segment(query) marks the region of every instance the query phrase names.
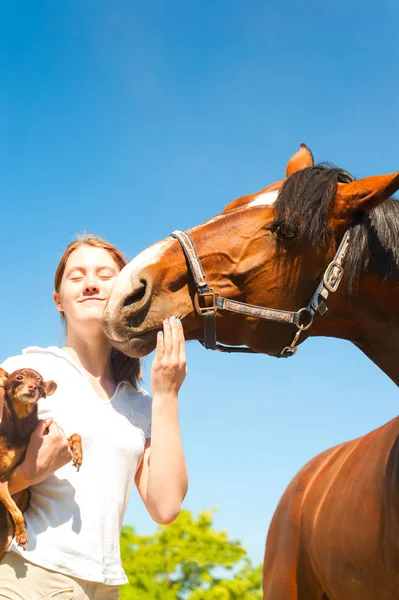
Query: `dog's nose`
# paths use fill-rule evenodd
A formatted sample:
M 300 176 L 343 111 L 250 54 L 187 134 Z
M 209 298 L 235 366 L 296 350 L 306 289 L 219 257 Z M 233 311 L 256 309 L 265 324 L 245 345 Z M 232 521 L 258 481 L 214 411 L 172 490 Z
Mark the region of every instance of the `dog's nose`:
M 31 391 L 35 391 L 37 388 L 38 387 L 34 384 L 28 384 L 28 390 Z

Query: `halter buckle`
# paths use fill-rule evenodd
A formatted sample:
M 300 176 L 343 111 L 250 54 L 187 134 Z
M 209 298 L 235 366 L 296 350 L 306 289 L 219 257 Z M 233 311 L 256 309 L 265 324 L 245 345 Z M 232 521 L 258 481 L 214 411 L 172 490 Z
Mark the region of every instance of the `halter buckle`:
M 207 313 L 212 311 L 216 312 L 217 308 L 216 304 L 216 300 L 220 293 L 215 292 L 213 288 L 209 288 L 209 290 L 202 292 L 197 291 L 194 297 L 194 305 L 197 311 L 201 316 Z M 212 306 L 200 306 L 200 298 L 204 299 L 205 304 L 207 298 L 211 298 L 212 302 Z
M 344 269 L 340 263 L 336 261 L 332 261 L 328 266 L 324 274 L 323 279 L 324 284 L 327 289 L 331 292 L 336 292 L 340 284 L 344 273 Z M 336 273 L 334 273 L 334 269 L 338 269 Z

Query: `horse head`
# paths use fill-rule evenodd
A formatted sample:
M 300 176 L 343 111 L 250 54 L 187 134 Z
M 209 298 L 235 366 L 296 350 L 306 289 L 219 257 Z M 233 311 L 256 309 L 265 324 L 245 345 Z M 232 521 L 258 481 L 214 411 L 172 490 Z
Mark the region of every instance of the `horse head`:
M 240 303 L 298 314 L 300 308 L 307 307 L 335 254 L 346 231 L 357 224 L 361 229 L 370 214 L 399 188 L 399 174 L 371 177 L 355 181 L 346 171 L 329 166 L 315 166 L 311 151 L 303 143 L 300 149 L 289 161 L 286 168 L 286 178 L 273 183 L 257 193 L 239 198 L 226 206 L 222 213 L 188 231 L 209 286 L 221 297 Z M 153 350 L 164 319 L 173 315 L 181 319 L 187 340 L 203 340 L 203 317 L 197 301 L 197 290 L 186 256 L 177 238 L 169 237 L 154 244 L 135 257 L 121 272 L 116 281 L 103 316 L 104 331 L 114 345 L 130 356 L 144 356 Z M 240 314 L 234 311 L 219 310 L 216 315 L 217 341 L 232 346 L 245 345 L 254 351 L 278 356 L 282 349 L 291 343 L 296 331 L 295 323 L 258 318 L 255 314 Z M 341 324 L 334 322 L 334 332 L 329 333 L 333 320 L 318 315 L 312 328 L 303 327 L 301 342 L 309 335 L 334 335 L 338 337 L 348 337 Z M 340 288 L 329 301 L 330 314 L 343 303 L 349 284 Z M 349 283 L 354 285 L 354 266 Z M 398 256 L 393 256 L 396 267 Z

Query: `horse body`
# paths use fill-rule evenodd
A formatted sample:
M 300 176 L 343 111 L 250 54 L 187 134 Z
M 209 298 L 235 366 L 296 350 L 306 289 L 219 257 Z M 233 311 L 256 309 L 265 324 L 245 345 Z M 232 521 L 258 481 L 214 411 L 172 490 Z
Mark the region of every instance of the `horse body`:
M 295 476 L 282 497 L 273 518 L 268 534 L 264 567 L 264 600 L 396 600 L 399 595 L 399 470 L 399 417 L 395 419 L 364 436 L 328 450 L 313 459 Z

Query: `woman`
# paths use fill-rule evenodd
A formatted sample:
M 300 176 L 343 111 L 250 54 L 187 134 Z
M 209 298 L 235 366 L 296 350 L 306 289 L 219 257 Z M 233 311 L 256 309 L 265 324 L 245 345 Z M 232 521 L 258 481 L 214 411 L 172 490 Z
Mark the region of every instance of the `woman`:
M 156 353 L 151 372 L 152 400 L 137 384 L 141 369 L 138 359 L 132 359 L 111 348 L 101 329 L 100 319 L 115 278 L 127 261 L 117 249 L 100 238 L 87 236 L 69 244 L 56 270 L 54 300 L 66 327 L 66 344 L 64 348 L 27 348 L 20 356 L 8 358 L 2 366 L 8 373 L 25 366 L 36 369 L 45 380 L 54 379 L 58 386 L 54 395 L 39 401 L 39 415 L 42 419 L 32 435 L 24 461 L 12 472 L 9 484 L 11 494 L 31 486 L 30 506 L 25 515 L 29 543 L 25 551 L 13 543 L 0 564 L 0 597 L 14 600 L 47 598 L 106 600 L 118 598 L 118 586 L 127 581 L 120 562 L 119 537 L 130 490 L 134 481 L 150 516 L 159 524 L 168 524 L 177 517 L 187 490 L 187 475 L 178 422 L 178 392 L 186 373 L 184 338 L 181 322 L 173 317 L 164 323 L 163 331 L 158 334 Z M 79 472 L 71 464 L 72 455 L 66 440 L 73 432 L 82 436 L 83 462 Z

